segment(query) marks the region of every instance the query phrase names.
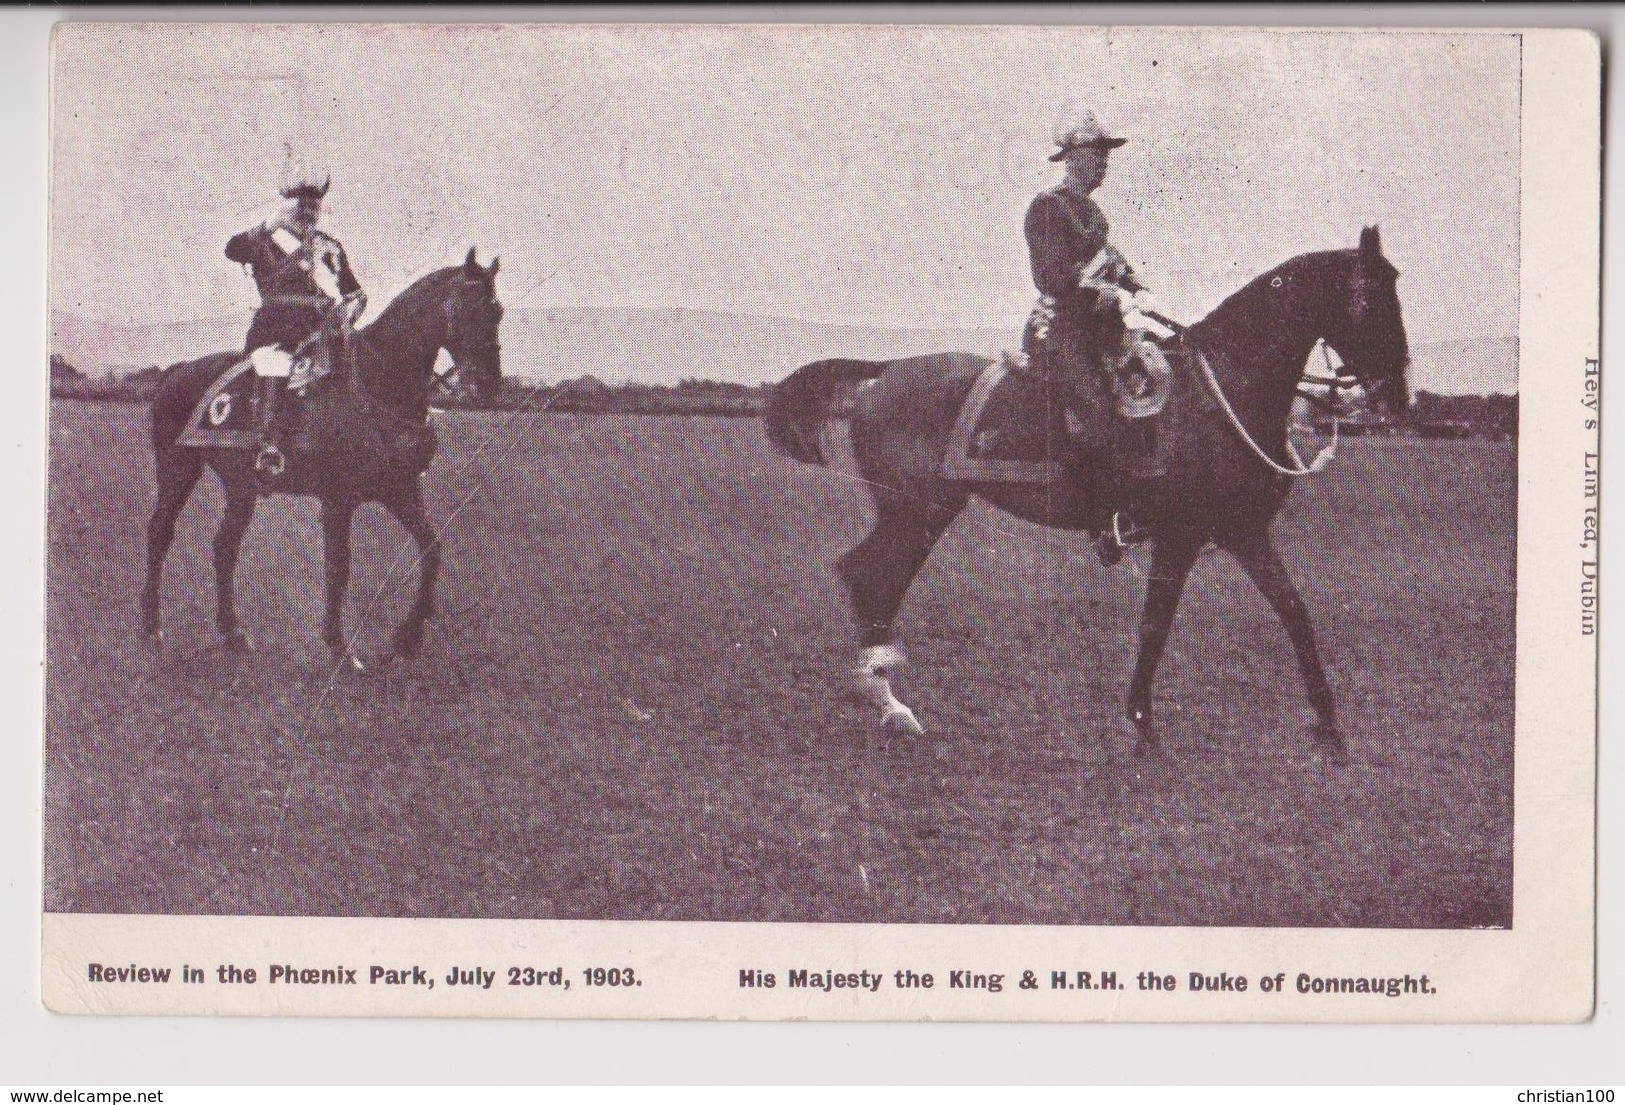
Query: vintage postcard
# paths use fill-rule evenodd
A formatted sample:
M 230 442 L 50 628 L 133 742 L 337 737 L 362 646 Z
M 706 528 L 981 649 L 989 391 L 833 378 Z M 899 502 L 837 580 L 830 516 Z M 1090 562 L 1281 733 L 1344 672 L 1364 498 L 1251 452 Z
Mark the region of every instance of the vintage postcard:
M 133 24 L 64 23 L 52 41 L 43 997 L 59 1013 L 1021 1021 L 1574 1021 L 1593 1009 L 1601 89 L 1599 43 L 1587 32 L 864 26 Z

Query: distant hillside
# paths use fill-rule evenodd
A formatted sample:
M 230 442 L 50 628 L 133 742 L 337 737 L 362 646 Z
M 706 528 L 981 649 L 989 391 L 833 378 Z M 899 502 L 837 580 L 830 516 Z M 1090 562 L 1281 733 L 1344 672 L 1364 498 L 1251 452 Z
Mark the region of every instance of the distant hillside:
M 899 329 L 818 323 L 791 319 L 695 310 L 566 312 L 552 311 L 511 313 L 503 328 L 505 370 L 514 374 L 553 379 L 589 374 L 611 382 L 670 384 L 686 379 L 712 379 L 751 384 L 778 379 L 800 364 L 825 357 L 892 358 L 955 349 L 992 354 L 1020 343 L 1018 330 L 967 329 L 961 330 Z
M 1470 338 L 1412 344 L 1411 382 L 1414 390 L 1427 390 L 1442 394 L 1515 394 L 1518 389 L 1519 341 L 1514 337 Z
M 691 377 L 753 383 L 774 379 L 806 361 L 831 356 L 886 358 L 951 349 L 993 353 L 1020 340 L 1017 330 L 906 330 L 822 324 L 789 319 L 689 310 L 605 310 L 512 311 L 503 325 L 504 370 L 513 376 L 552 379 L 590 374 L 611 382 L 671 384 Z M 90 376 L 121 373 L 152 365 L 165 365 L 240 344 L 248 318 L 224 317 L 165 324 L 115 324 L 53 311 L 50 350 Z
M 578 309 L 512 310 L 503 326 L 504 369 L 511 376 L 555 381 L 589 374 L 611 383 L 670 385 L 689 378 L 753 384 L 778 379 L 797 366 L 822 357 L 891 358 L 948 350 L 993 353 L 1019 345 L 1020 318 L 1008 328 L 892 329 L 698 310 Z M 127 372 L 151 365 L 165 365 L 238 345 L 246 329 L 247 318 L 225 317 L 159 325 L 116 325 L 53 311 L 50 350 L 90 376 Z M 1445 394 L 1517 391 L 1517 338 L 1485 338 L 1413 343 L 1413 387 Z
M 68 312 L 52 311 L 49 353 L 59 356 L 87 375 L 122 374 L 155 365 L 161 366 L 240 346 L 247 329 L 247 319 L 229 316 L 175 323 L 122 325 L 90 319 Z

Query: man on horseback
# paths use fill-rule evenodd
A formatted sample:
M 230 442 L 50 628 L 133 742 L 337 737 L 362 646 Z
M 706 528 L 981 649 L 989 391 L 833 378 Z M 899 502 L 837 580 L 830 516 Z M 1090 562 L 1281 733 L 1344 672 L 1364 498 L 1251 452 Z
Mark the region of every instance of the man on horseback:
M 1063 404 L 1083 417 L 1102 404 L 1097 397 L 1104 389 L 1108 402 L 1122 414 L 1137 418 L 1150 407 L 1152 383 L 1135 357 L 1135 341 L 1123 318 L 1148 298 L 1129 264 L 1109 242 L 1109 222 L 1092 197 L 1105 178 L 1110 150 L 1123 146 L 1128 139 L 1109 136 L 1093 111 L 1083 107 L 1063 118 L 1052 134 L 1058 149 L 1048 160 L 1066 163 L 1063 183 L 1039 194 L 1030 204 L 1024 221 L 1033 277 L 1040 295 L 1024 329 L 1023 349 L 1031 369 L 1057 389 Z M 1135 448 L 1130 479 L 1158 476 L 1151 451 Z M 1123 528 L 1116 524 L 1102 540 L 1102 557 L 1112 564 L 1121 558 Z
M 245 342 L 259 382 L 258 425 L 264 443 L 256 460 L 257 471 L 278 476 L 287 465 L 279 442 L 278 405 L 294 368 L 293 355 L 303 341 L 320 327 L 333 304 L 358 298 L 362 292 L 341 243 L 316 228 L 331 177 L 308 168 L 294 157 L 290 146 L 279 192 L 289 203 L 262 224 L 231 237 L 224 252 L 229 260 L 245 266 L 254 278 L 262 301 L 255 313 Z

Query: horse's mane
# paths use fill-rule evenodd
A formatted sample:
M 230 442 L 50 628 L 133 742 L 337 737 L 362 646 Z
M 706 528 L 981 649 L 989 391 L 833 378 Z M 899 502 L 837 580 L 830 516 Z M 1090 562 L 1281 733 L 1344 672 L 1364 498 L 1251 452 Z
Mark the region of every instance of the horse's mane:
M 357 330 L 359 336 L 387 334 L 405 322 L 427 302 L 434 302 L 433 297 L 426 294 L 445 282 L 449 275 L 457 270 L 458 266 L 451 266 L 429 272 L 415 280 L 389 302 L 372 321 Z
M 1293 286 L 1289 302 L 1297 304 L 1303 296 L 1324 300 L 1326 290 L 1324 282 L 1338 271 L 1338 262 L 1350 256 L 1348 250 L 1327 250 L 1300 254 L 1262 273 L 1225 298 L 1211 311 L 1190 328 L 1199 333 L 1229 335 L 1239 326 L 1246 327 L 1263 312 L 1279 314 L 1283 297 L 1273 283 L 1277 278 Z M 1306 290 L 1303 285 L 1305 280 L 1314 280 L 1316 285 Z

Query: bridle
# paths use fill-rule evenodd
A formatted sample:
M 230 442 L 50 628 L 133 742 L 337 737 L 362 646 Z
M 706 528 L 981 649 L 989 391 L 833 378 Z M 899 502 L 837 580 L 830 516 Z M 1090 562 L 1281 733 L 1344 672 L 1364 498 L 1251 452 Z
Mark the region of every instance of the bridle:
M 429 392 L 431 396 L 450 395 L 454 394 L 460 374 L 460 366 L 454 356 L 451 365 L 444 371 L 431 368 L 431 378 L 429 384 Z
M 452 365 L 444 371 L 431 368 L 431 378 L 429 384 L 429 395 L 452 395 L 460 382 L 463 358 L 456 351 L 460 345 L 459 313 L 454 309 L 452 299 L 448 298 L 441 304 L 446 326 L 444 347 L 451 356 Z M 500 342 L 494 338 L 489 342 L 481 343 L 478 348 L 471 348 L 463 351 L 469 353 L 486 353 L 500 355 Z M 476 281 L 459 278 L 457 282 L 473 286 Z M 497 310 L 501 311 L 501 305 L 492 298 Z
M 1342 365 L 1334 367 L 1331 361 L 1332 349 L 1322 339 L 1319 343 L 1325 368 L 1323 372 L 1308 366 L 1298 384 L 1297 394 L 1316 409 L 1329 414 L 1335 419 L 1350 414 L 1354 405 L 1344 397 L 1344 392 L 1365 387 L 1358 376 L 1341 371 Z
M 1367 388 L 1359 377 L 1332 366 L 1330 344 L 1323 339 L 1319 342 L 1325 367 L 1323 372 L 1307 366 L 1296 385 L 1296 394 L 1332 417 L 1332 439 L 1306 464 L 1288 435 L 1285 444 L 1290 466 L 1275 460 L 1251 435 L 1227 398 L 1204 350 L 1190 338 L 1190 328 L 1155 311 L 1141 311 L 1148 317 L 1172 330 L 1180 342 L 1194 356 L 1207 387 L 1236 434 L 1255 456 L 1277 474 L 1293 478 L 1318 474 L 1335 462 L 1340 442 L 1341 421 L 1352 413 L 1353 404 L 1344 399 L 1344 393 L 1359 387 L 1371 395 L 1375 387 Z

